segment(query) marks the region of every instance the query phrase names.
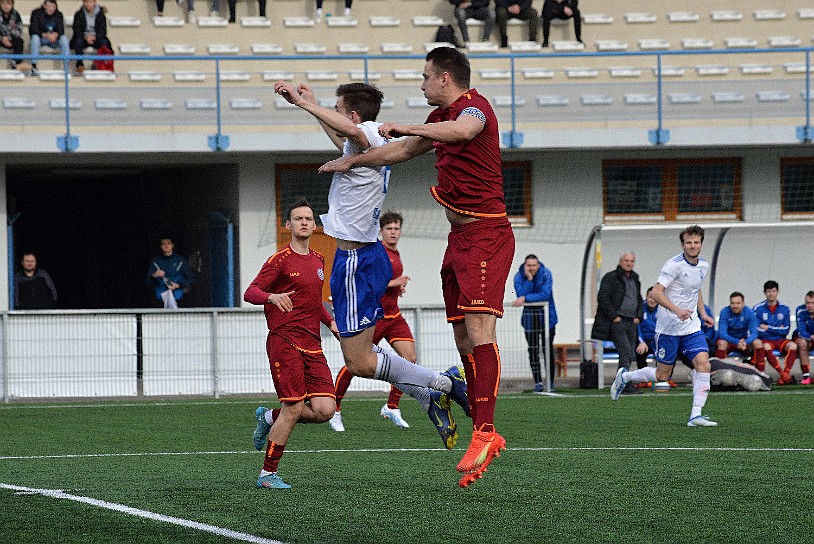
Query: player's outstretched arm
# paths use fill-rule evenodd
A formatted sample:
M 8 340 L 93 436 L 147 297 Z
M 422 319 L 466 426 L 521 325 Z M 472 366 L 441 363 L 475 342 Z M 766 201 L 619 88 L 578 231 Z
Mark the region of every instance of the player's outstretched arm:
M 369 148 L 370 144 L 364 132 L 350 119 L 334 110 L 320 106 L 316 101 L 309 85 L 301 84 L 296 88 L 291 84 L 284 81 L 277 81 L 275 85 L 275 91 L 282 96 L 289 102 L 312 114 L 320 123 L 327 134 L 338 148 L 342 149 L 344 142 L 343 137 L 347 138 L 359 149 L 364 150 Z
M 463 114 L 454 120 L 416 125 L 407 125 L 392 123 L 385 123 L 380 126 L 379 131 L 381 135 L 389 138 L 403 136 L 417 136 L 434 141 L 445 143 L 457 143 L 469 141 L 476 137 L 483 129 L 485 125 L 483 121 L 473 115 Z
M 402 162 L 423 154 L 433 149 L 433 141 L 418 137 L 409 137 L 396 141 L 390 142 L 385 145 L 371 149 L 364 153 L 342 157 L 323 164 L 319 169 L 319 173 L 334 172 L 345 172 L 355 167 L 366 166 L 386 166 Z

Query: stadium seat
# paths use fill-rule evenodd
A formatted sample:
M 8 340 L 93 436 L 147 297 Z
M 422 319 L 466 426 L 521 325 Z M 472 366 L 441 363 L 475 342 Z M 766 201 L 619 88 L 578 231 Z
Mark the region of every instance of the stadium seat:
M 633 67 L 609 67 L 608 72 L 611 77 L 618 78 L 631 78 L 640 77 L 642 72 L 641 68 Z
M 22 71 L 16 70 L 0 70 L 0 80 L 5 81 L 25 81 L 25 75 Z
M 726 47 L 731 49 L 742 48 L 757 48 L 757 40 L 751 38 L 741 37 L 731 37 L 724 40 Z
M 575 41 L 552 41 L 551 44 L 554 51 L 581 51 L 585 49 L 585 45 L 584 44 L 574 40 Z
M 220 81 L 242 82 L 250 80 L 250 73 L 243 71 L 220 71 L 219 76 Z
M 679 77 L 684 76 L 686 71 L 685 68 L 676 66 L 668 66 L 662 65 L 661 72 L 663 77 Z M 654 66 L 653 73 L 656 77 L 658 74 L 658 68 Z
M 657 22 L 657 16 L 650 13 L 635 12 L 637 13 L 625 13 L 625 19 L 626 23 L 631 24 L 649 24 Z
M 66 103 L 64 98 L 53 98 L 49 100 L 49 108 L 53 110 L 65 110 Z M 78 110 L 82 109 L 83 105 L 81 101 L 75 100 L 70 100 L 68 107 L 71 110 Z
M 537 95 L 537 102 L 538 106 L 542 107 L 561 106 L 567 106 L 570 101 L 568 97 L 559 95 Z
M 439 47 L 449 47 L 453 48 L 456 46 L 452 43 L 448 42 L 427 42 L 424 44 L 424 48 L 427 53 Z
M 753 12 L 754 19 L 757 21 L 766 21 L 781 20 L 785 19 L 786 15 L 782 10 L 774 9 L 758 9 Z
M 613 104 L 613 97 L 607 95 L 595 94 L 584 94 L 586 95 L 581 95 L 580 100 L 583 106 L 607 106 Z
M 315 21 L 309 17 L 284 17 L 283 22 L 284 26 L 288 28 L 307 27 L 315 27 Z
M 94 100 L 94 105 L 97 110 L 123 110 L 127 109 L 127 103 L 124 99 L 114 98 L 98 98 Z
M 789 74 L 802 73 L 806 73 L 806 64 L 802 62 L 792 62 L 783 64 L 785 71 Z M 812 72 L 814 72 L 814 64 L 808 69 Z
M 697 22 L 700 20 L 700 16 L 696 13 L 692 12 L 681 11 L 679 12 L 669 12 L 667 16 L 668 21 L 672 23 L 686 23 Z
M 167 16 L 159 17 L 157 16 L 152 19 L 155 27 L 184 27 L 184 20 L 179 17 L 171 17 Z
M 336 81 L 338 78 L 338 72 L 319 70 L 312 70 L 306 72 L 306 79 L 310 81 Z
M 173 103 L 169 99 L 161 98 L 141 98 L 140 103 L 141 109 L 146 110 L 169 110 L 173 108 Z
M 430 106 L 427 102 L 427 98 L 422 96 L 420 97 L 408 97 L 404 100 L 408 108 L 432 108 L 435 106 Z
M 640 50 L 665 50 L 670 49 L 671 45 L 669 41 L 659 38 L 647 38 L 638 40 Z
M 255 43 L 250 46 L 251 54 L 262 55 L 266 55 L 281 54 L 283 49 L 280 45 L 271 43 Z
M 418 26 L 437 27 L 446 24 L 444 20 L 441 17 L 429 15 L 430 16 L 424 15 L 426 16 L 412 16 L 412 22 L 413 26 Z
M 611 15 L 598 13 L 589 13 L 582 16 L 583 23 L 587 25 L 609 25 L 614 23 L 614 19 Z
M 184 107 L 189 110 L 213 110 L 217 109 L 217 103 L 214 99 L 208 98 L 189 98 L 184 101 Z
M 585 67 L 571 67 L 565 69 L 566 76 L 569 78 L 597 78 L 599 73 L 597 69 L 593 68 Z
M 195 55 L 195 49 L 192 45 L 186 44 L 165 44 L 163 49 L 165 55 Z
M 688 50 L 693 50 L 712 49 L 715 43 L 711 40 L 703 38 L 685 38 L 681 40 L 682 48 Z
M 743 94 L 735 92 L 717 92 L 712 94 L 712 99 L 714 103 L 740 103 L 744 102 L 745 98 Z
M 326 53 L 327 49 L 326 45 L 315 43 L 294 43 L 294 49 L 295 53 L 302 54 L 317 54 Z
M 213 17 L 197 17 L 197 24 L 199 28 L 205 28 L 228 27 L 228 21 L 220 16 Z
M 595 43 L 598 51 L 623 51 L 628 49 L 628 43 L 622 40 L 597 40 Z
M 94 82 L 99 81 L 116 81 L 117 76 L 114 72 L 105 70 L 85 70 L 82 75 L 85 81 L 90 81 Z
M 128 72 L 129 81 L 136 82 L 156 82 L 161 80 L 161 75 L 159 72 L 149 71 L 132 71 Z
M 652 94 L 642 93 L 629 93 L 624 95 L 624 103 L 628 105 L 653 105 L 657 103 L 657 96 Z
M 230 55 L 239 53 L 239 48 L 237 45 L 229 44 L 207 44 L 207 50 L 209 55 Z
M 66 74 L 64 70 L 39 70 L 39 76 L 38 76 L 41 81 L 64 81 L 66 78 L 70 80 L 72 77 L 70 73 Z
M 773 71 L 773 66 L 768 64 L 741 64 L 740 67 L 741 73 L 747 75 L 754 75 L 771 74 Z
M 263 103 L 259 100 L 255 98 L 232 98 L 229 103 L 232 110 L 257 110 L 262 109 Z
M 371 16 L 369 19 L 369 25 L 372 27 L 396 27 L 400 26 L 401 22 L 399 18 L 392 16 Z
M 790 98 L 789 94 L 784 91 L 760 91 L 756 93 L 757 101 L 763 103 L 782 102 L 787 102 Z
M 241 17 L 240 20 L 241 27 L 248 28 L 254 28 L 271 27 L 271 20 L 266 17 L 250 16 L 252 17 Z
M 365 81 L 366 77 L 364 70 L 357 70 L 349 72 L 349 78 L 353 81 Z M 367 71 L 367 80 L 372 81 L 377 81 L 381 79 L 381 72 L 375 71 Z
M 318 104 L 325 108 L 334 109 L 336 105 L 337 101 L 337 97 L 333 96 L 334 97 L 324 97 L 318 99 Z
M 729 68 L 725 66 L 719 65 L 696 65 L 695 67 L 696 73 L 700 76 L 714 76 L 727 75 L 729 72 Z
M 776 48 L 794 47 L 798 47 L 802 44 L 800 38 L 790 36 L 774 36 L 767 39 L 769 47 Z
M 423 81 L 423 76 L 421 71 L 415 70 L 397 69 L 392 71 L 392 76 L 394 80 L 404 81 L 408 81 L 412 80 L 419 81 L 419 80 Z
M 367 54 L 370 48 L 367 44 L 359 43 L 337 43 L 337 49 L 339 53 L 352 54 Z
M 511 95 L 502 95 L 498 96 L 493 96 L 493 103 L 498 107 L 510 107 L 513 105 L 520 107 L 524 106 L 526 102 L 525 98 L 521 97 L 516 97 L 513 102 Z
M 543 68 L 525 68 L 521 70 L 521 71 L 525 79 L 549 79 L 555 77 L 555 71 L 551 69 Z
M 491 42 L 468 42 L 466 45 L 467 52 L 472 53 L 491 53 L 498 52 L 499 47 L 497 43 Z
M 697 104 L 702 101 L 702 97 L 694 93 L 668 93 L 668 99 L 671 104 Z
M 505 69 L 480 69 L 479 72 L 480 78 L 486 80 L 490 80 L 511 79 L 512 75 L 511 70 Z
M 27 98 L 12 97 L 8 97 L 3 99 L 3 107 L 6 109 L 32 109 L 36 107 L 36 103 L 33 99 Z
M 148 55 L 152 52 L 148 44 L 137 44 L 123 43 L 119 45 L 119 50 L 120 54 L 125 55 Z
M 174 77 L 175 81 L 182 82 L 180 81 L 186 82 L 205 81 L 206 77 L 205 73 L 197 71 L 174 71 Z
M 799 19 L 803 20 L 814 19 L 814 8 L 799 8 L 797 12 Z
M 264 81 L 276 81 L 280 80 L 287 81 L 294 81 L 294 76 L 293 72 L 285 71 L 264 71 L 262 75 Z
M 408 53 L 412 52 L 412 46 L 408 44 L 404 43 L 396 43 L 388 42 L 386 43 L 381 43 L 380 46 L 382 53 L 394 53 L 398 54 L 403 53 Z
M 509 42 L 509 47 L 511 51 L 516 53 L 525 52 L 534 52 L 541 51 L 542 47 L 540 43 L 535 41 L 518 41 L 516 42 Z
M 328 17 L 326 20 L 328 27 L 357 27 L 358 23 L 357 19 L 350 17 Z
M 139 27 L 141 24 L 141 20 L 135 17 L 131 17 L 111 16 L 108 20 L 109 26 L 113 28 L 130 28 Z
M 716 10 L 711 12 L 710 17 L 711 20 L 717 22 L 734 22 L 741 21 L 743 17 L 742 13 L 732 10 Z

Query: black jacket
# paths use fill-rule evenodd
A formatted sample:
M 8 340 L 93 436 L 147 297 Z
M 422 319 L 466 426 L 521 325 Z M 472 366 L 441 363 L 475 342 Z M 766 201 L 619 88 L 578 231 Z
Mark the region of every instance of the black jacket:
M 615 270 L 608 273 L 602 278 L 597 298 L 597 311 L 591 333 L 591 339 L 605 340 L 610 339 L 610 330 L 611 322 L 618 316 L 617 312 L 624 300 L 625 290 L 624 271 L 618 265 Z M 631 271 L 631 277 L 634 282 L 636 290 L 639 295 L 636 313 L 636 317 L 641 320 L 643 313 L 643 302 L 641 296 L 641 285 L 639 277 L 635 271 Z
M 107 22 L 104 8 L 100 8 L 96 14 L 94 21 L 96 38 L 97 43 L 103 41 L 107 36 Z M 73 39 L 80 37 L 84 37 L 85 32 L 87 29 L 87 22 L 84 8 L 80 8 L 74 16 L 73 25 Z
M 61 36 L 65 34 L 63 14 L 57 9 L 51 17 L 47 15 L 44 8 L 40 7 L 32 11 L 30 19 L 29 32 L 30 36 L 40 35 L 48 31 L 56 31 Z

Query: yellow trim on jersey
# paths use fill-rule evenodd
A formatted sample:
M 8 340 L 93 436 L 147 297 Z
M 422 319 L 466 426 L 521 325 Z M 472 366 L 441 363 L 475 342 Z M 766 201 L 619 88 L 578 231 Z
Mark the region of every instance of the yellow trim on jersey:
M 432 196 L 443 206 L 459 214 L 482 218 L 495 218 L 506 217 L 507 213 L 505 212 L 497 214 L 491 214 L 462 210 L 455 207 L 448 203 L 437 194 L 436 190 L 437 186 L 433 186 L 431 189 Z

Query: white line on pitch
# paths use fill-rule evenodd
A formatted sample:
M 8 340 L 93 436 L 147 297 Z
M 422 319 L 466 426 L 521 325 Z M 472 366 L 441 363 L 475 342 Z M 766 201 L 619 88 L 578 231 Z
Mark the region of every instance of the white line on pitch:
M 814 448 L 789 448 L 776 447 L 772 448 L 752 447 L 662 447 L 635 446 L 623 447 L 575 447 L 522 447 L 508 448 L 512 451 L 524 452 L 547 451 L 620 451 L 694 451 L 698 452 L 711 451 L 719 452 L 723 451 L 734 452 L 796 452 L 807 453 L 814 452 Z M 242 451 L 207 451 L 185 452 L 143 452 L 121 453 L 75 454 L 16 456 L 0 456 L 0 460 L 28 460 L 51 459 L 92 458 L 182 456 L 237 455 L 244 455 L 249 454 L 258 455 L 258 451 L 248 450 Z M 361 448 L 357 449 L 329 449 L 287 450 L 286 454 L 318 454 L 341 453 L 393 453 L 416 452 L 447 452 L 445 448 Z
M 194 521 L 160 514 L 127 506 L 122 504 L 114 503 L 97 499 L 70 494 L 60 490 L 32 488 L 0 483 L 0 488 L 15 491 L 19 493 L 37 494 L 57 499 L 65 499 L 94 506 L 124 513 L 130 515 L 181 526 L 218 535 L 237 540 L 261 544 L 284 544 L 280 541 L 268 539 L 245 533 Z

